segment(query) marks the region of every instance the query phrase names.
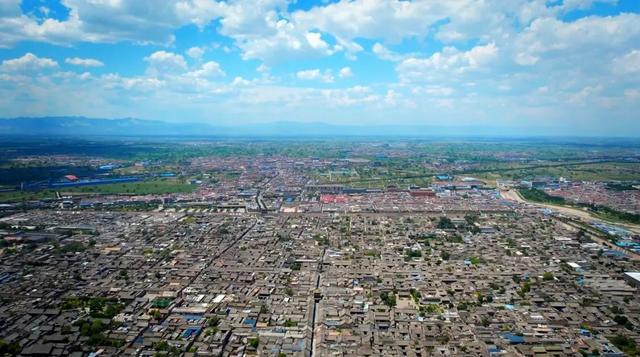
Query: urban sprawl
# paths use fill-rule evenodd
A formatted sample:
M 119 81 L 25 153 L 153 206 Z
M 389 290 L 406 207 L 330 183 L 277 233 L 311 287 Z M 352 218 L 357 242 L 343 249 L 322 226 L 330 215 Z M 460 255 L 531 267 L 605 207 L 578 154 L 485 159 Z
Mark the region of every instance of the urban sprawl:
M 640 224 L 634 221 L 640 213 L 639 177 L 628 179 L 575 178 L 554 173 L 558 167 L 595 166 L 595 170 L 609 170 L 613 164 L 610 158 L 584 157 L 582 162 L 561 162 L 495 150 L 480 159 L 421 155 L 402 145 L 358 144 L 335 157 L 302 153 L 196 155 L 183 158 L 107 158 L 103 155 L 23 154 L 6 159 L 14 173 L 35 167 L 64 167 L 46 177 L 20 179 L 5 185 L 0 197 L 0 355 L 102 356 L 121 355 L 151 356 L 637 356 L 640 339 Z M 618 169 L 638 173 L 638 154 L 624 152 L 618 159 Z

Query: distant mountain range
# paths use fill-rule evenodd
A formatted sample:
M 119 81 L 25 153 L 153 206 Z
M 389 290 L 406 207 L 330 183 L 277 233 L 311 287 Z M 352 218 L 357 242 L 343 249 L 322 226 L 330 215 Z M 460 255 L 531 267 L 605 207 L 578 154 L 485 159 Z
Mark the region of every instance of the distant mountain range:
M 130 136 L 171 135 L 200 135 L 213 129 L 207 125 L 195 124 L 180 124 L 151 120 L 143 120 L 130 118 L 116 119 L 103 119 L 80 117 L 17 117 L 19 118 L 0 119 L 0 134 L 9 135 L 66 136 Z
M 63 136 L 74 137 L 101 136 L 140 137 L 197 137 L 201 138 L 248 137 L 318 138 L 337 137 L 361 137 L 366 136 L 418 138 L 442 137 L 455 138 L 513 138 L 550 137 L 548 129 L 536 129 L 499 128 L 485 125 L 467 126 L 403 125 L 341 125 L 322 123 L 280 122 L 249 124 L 226 125 L 188 122 L 184 123 L 168 122 L 156 120 L 145 120 L 132 118 L 106 119 L 79 117 L 20 117 L 0 119 L 0 136 L 27 136 L 48 137 Z M 594 136 L 574 132 L 575 137 L 583 137 Z M 557 130 L 553 136 L 562 138 L 562 131 Z
M 79 117 L 19 117 L 15 118 L 0 119 L 0 135 L 65 136 L 183 136 L 210 137 L 239 137 L 262 136 L 297 137 L 358 136 L 405 136 L 420 137 L 444 134 L 445 128 L 439 128 L 423 126 L 402 126 L 380 125 L 376 126 L 354 125 L 337 125 L 322 123 L 281 122 L 233 125 L 215 125 L 203 123 L 179 123 L 129 118 L 115 119 L 106 119 Z

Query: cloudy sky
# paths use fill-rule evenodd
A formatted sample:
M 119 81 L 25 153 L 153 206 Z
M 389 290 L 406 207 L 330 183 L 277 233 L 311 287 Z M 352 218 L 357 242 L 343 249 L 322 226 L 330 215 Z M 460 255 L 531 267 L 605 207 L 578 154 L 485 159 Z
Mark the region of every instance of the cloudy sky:
M 535 133 L 640 135 L 640 0 L 435 0 L 413 1 L 379 0 L 327 1 L 247 0 L 0 0 L 0 117 L 74 115 L 105 118 L 124 117 L 227 124 L 287 121 L 357 124 L 413 124 L 500 128 Z

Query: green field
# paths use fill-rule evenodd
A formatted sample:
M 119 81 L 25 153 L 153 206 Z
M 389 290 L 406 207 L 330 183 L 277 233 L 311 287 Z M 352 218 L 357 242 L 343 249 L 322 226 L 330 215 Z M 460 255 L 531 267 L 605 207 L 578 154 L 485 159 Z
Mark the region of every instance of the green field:
M 185 193 L 193 192 L 196 189 L 197 185 L 188 184 L 171 180 L 155 180 L 149 181 L 124 183 L 66 188 L 57 191 L 63 194 L 85 193 L 88 194 L 102 194 L 106 195 L 113 194 L 141 195 L 152 194 Z M 43 191 L 25 192 L 6 192 L 0 193 L 0 202 L 16 202 L 52 198 L 56 197 L 54 190 L 41 190 Z
M 108 194 L 129 194 L 136 195 L 155 194 L 178 193 L 186 193 L 193 192 L 197 186 L 195 185 L 178 182 L 174 180 L 154 180 L 152 181 L 148 181 L 124 183 L 77 187 L 61 190 L 61 192 L 67 193 L 85 193 Z
M 526 200 L 535 202 L 551 204 L 558 205 L 567 205 L 565 199 L 561 197 L 552 196 L 541 190 L 533 188 L 529 189 L 519 189 L 520 195 Z
M 24 201 L 37 200 L 51 198 L 55 198 L 55 192 L 47 190 L 41 191 L 23 191 L 1 192 L 0 195 L 0 202 L 19 202 Z
M 565 165 L 553 167 L 529 168 L 516 168 L 500 173 L 500 176 L 507 179 L 530 179 L 539 176 L 564 177 L 570 180 L 575 181 L 583 180 L 586 181 L 604 181 L 615 180 L 624 181 L 637 180 L 640 175 L 640 164 L 636 163 L 626 163 L 620 162 L 618 163 L 599 163 L 575 165 Z

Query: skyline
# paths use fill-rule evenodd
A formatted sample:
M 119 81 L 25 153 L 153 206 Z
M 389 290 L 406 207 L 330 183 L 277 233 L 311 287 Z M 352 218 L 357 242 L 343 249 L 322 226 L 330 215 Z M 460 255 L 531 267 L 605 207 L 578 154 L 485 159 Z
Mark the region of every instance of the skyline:
M 43 116 L 131 117 L 184 123 L 199 122 L 214 125 L 246 125 L 254 123 L 291 122 L 365 126 L 376 125 L 483 127 L 498 131 L 553 135 L 640 136 L 640 36 L 640 3 L 632 0 L 608 1 L 446 1 L 343 1 L 335 2 L 241 1 L 219 2 L 203 0 L 163 2 L 163 7 L 151 1 L 4 1 L 0 6 L 0 117 Z

